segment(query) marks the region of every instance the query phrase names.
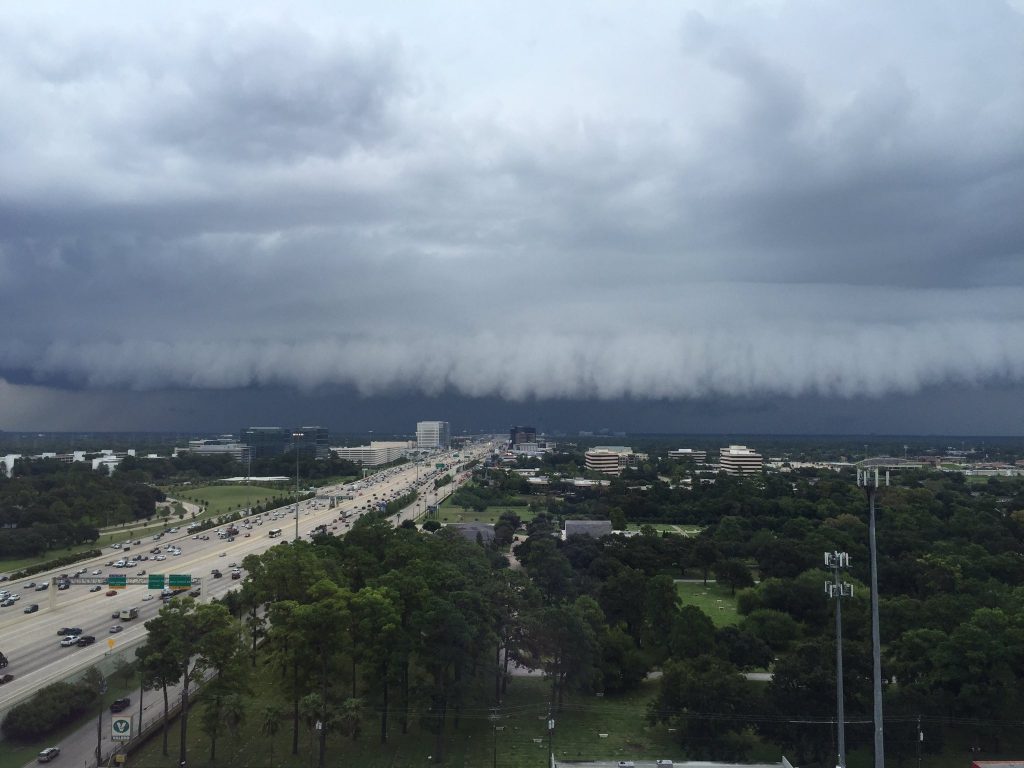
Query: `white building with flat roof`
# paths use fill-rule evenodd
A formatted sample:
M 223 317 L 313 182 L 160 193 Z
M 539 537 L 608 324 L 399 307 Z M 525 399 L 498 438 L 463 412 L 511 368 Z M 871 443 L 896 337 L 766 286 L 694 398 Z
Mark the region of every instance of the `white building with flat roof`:
M 585 466 L 587 470 L 608 474 L 619 475 L 633 458 L 632 448 L 623 446 L 597 446 L 585 452 Z
M 756 474 L 761 472 L 763 468 L 763 457 L 754 450 L 742 445 L 731 445 L 726 448 L 720 448 L 719 466 L 722 470 L 733 475 Z
M 681 448 L 669 450 L 667 456 L 672 459 L 690 460 L 697 464 L 701 464 L 706 463 L 707 456 L 706 451 L 689 448 Z
M 349 447 L 337 447 L 330 449 L 339 458 L 354 462 L 364 467 L 376 467 L 391 463 L 403 457 L 409 449 L 413 447 L 411 442 L 404 441 L 372 441 L 369 445 Z
M 416 448 L 429 450 L 436 449 L 447 449 L 450 445 L 450 430 L 449 423 L 445 421 L 422 421 L 417 423 L 416 436 Z

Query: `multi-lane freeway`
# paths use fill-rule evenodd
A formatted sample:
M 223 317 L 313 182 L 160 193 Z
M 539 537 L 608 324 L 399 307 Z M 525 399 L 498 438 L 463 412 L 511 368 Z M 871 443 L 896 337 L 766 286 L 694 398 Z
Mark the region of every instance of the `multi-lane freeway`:
M 5 671 L 15 678 L 0 688 L 0 714 L 42 686 L 70 677 L 108 655 L 142 643 L 146 634 L 144 623 L 157 613 L 162 604 L 158 592 L 143 585 L 130 585 L 108 597 L 106 585 L 97 591 L 82 583 L 57 591 L 53 583 L 45 593 L 27 587 L 28 582 L 45 583 L 68 568 L 16 581 L 4 582 L 3 587 L 21 595 L 21 600 L 11 607 L 0 608 L 0 649 L 10 661 Z M 131 549 L 134 556 L 145 554 L 150 558 L 131 569 L 116 569 L 106 564 L 122 558 L 121 550 L 106 548 L 102 557 L 75 565 L 70 572 L 86 567 L 86 575 L 135 575 L 144 568 L 148 573 L 189 574 L 202 579 L 200 601 L 219 597 L 241 582 L 230 579 L 232 565 L 241 566 L 243 558 L 296 537 L 295 505 L 262 514 L 258 524 L 255 516 L 248 518 L 249 527 L 241 526 L 233 541 L 219 539 L 213 530 L 202 532 L 209 540 L 186 533 L 184 524 L 178 533 L 165 533 L 158 541 L 149 535 Z M 434 492 L 435 461 L 451 465 L 479 457 L 487 448 L 468 448 L 458 460 L 445 453 L 429 458 L 429 463 L 409 464 L 383 471 L 347 485 L 318 489 L 317 496 L 298 505 L 298 533 L 307 540 L 313 528 L 324 524 L 331 534 L 343 535 L 353 521 L 380 503 L 401 497 L 415 489 L 420 495 L 411 512 L 422 512 L 454 491 L 466 477 L 455 473 L 455 481 Z M 96 637 L 94 645 L 61 647 L 58 630 L 65 627 L 81 628 L 84 634 Z M 112 618 L 113 612 L 131 607 L 139 608 L 139 616 L 127 622 Z M 327 496 L 352 495 L 331 508 Z M 36 602 L 39 611 L 27 615 L 23 609 Z M 269 538 L 268 531 L 282 528 L 281 538 Z M 166 560 L 154 560 L 157 546 Z M 221 570 L 223 578 L 212 578 L 212 570 Z M 169 554 L 170 547 L 180 548 L 180 555 Z M 123 628 L 113 633 L 109 630 L 116 625 Z

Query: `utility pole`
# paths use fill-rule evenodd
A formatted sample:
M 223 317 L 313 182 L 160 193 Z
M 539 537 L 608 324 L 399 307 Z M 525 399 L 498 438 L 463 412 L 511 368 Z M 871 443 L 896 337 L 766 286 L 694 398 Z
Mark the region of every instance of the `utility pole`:
M 549 713 L 549 718 L 547 722 L 548 728 L 548 764 L 547 768 L 554 768 L 553 755 L 553 733 L 555 725 L 555 720 Z
M 841 601 L 843 597 L 853 597 L 853 584 L 841 582 L 839 574 L 841 568 L 849 568 L 849 557 L 848 553 L 832 552 L 824 555 L 826 567 L 833 569 L 834 577 L 832 582 L 826 582 L 825 587 L 827 596 L 836 600 L 835 622 L 836 626 L 836 672 L 838 757 L 837 768 L 846 768 L 845 724 L 844 707 L 843 677 L 842 636 Z
M 304 435 L 300 432 L 293 432 L 293 441 L 296 458 L 296 490 L 295 513 L 295 535 L 294 540 L 298 543 L 299 537 L 299 449 L 299 438 Z
M 107 691 L 107 684 L 105 679 L 101 676 L 98 682 L 98 708 L 97 731 L 97 741 L 96 752 L 97 766 L 101 762 L 102 756 L 102 727 L 103 705 L 102 697 Z
M 858 485 L 865 489 L 869 503 L 869 528 L 871 591 L 872 644 L 873 656 L 873 700 L 874 740 L 874 768 L 884 768 L 884 743 L 880 652 L 880 639 L 877 574 L 876 515 L 875 511 L 876 497 L 883 480 L 880 474 L 878 465 L 872 466 L 865 463 L 864 468 L 858 468 L 857 475 Z M 889 486 L 889 474 L 887 470 L 884 477 L 884 485 Z

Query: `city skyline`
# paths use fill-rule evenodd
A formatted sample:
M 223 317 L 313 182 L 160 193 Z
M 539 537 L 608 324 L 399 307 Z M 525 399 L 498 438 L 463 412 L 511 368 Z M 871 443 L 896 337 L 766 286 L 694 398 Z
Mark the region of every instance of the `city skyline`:
M 937 3 L 750 2 L 618 3 L 383 5 L 317 2 L 144 5 L 114 0 L 92 5 L 56 0 L 1 9 L 0 166 L 7 184 L 0 205 L 0 429 L 236 429 L 239 422 L 323 423 L 366 430 L 439 414 L 457 430 L 525 423 L 557 429 L 688 432 L 1024 434 L 1024 225 L 1017 202 L 1024 196 L 1024 87 L 1018 78 L 1024 6 L 1019 0 Z

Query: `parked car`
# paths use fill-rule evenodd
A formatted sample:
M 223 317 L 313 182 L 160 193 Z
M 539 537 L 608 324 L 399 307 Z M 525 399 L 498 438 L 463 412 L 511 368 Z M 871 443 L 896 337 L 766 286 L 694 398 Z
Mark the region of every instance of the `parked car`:
M 110 705 L 110 711 L 113 713 L 117 713 L 128 709 L 131 705 L 131 701 L 130 697 L 124 697 L 116 700 Z
M 38 755 L 37 760 L 41 763 L 46 763 L 55 759 L 60 753 L 60 747 L 49 747 L 42 750 Z

